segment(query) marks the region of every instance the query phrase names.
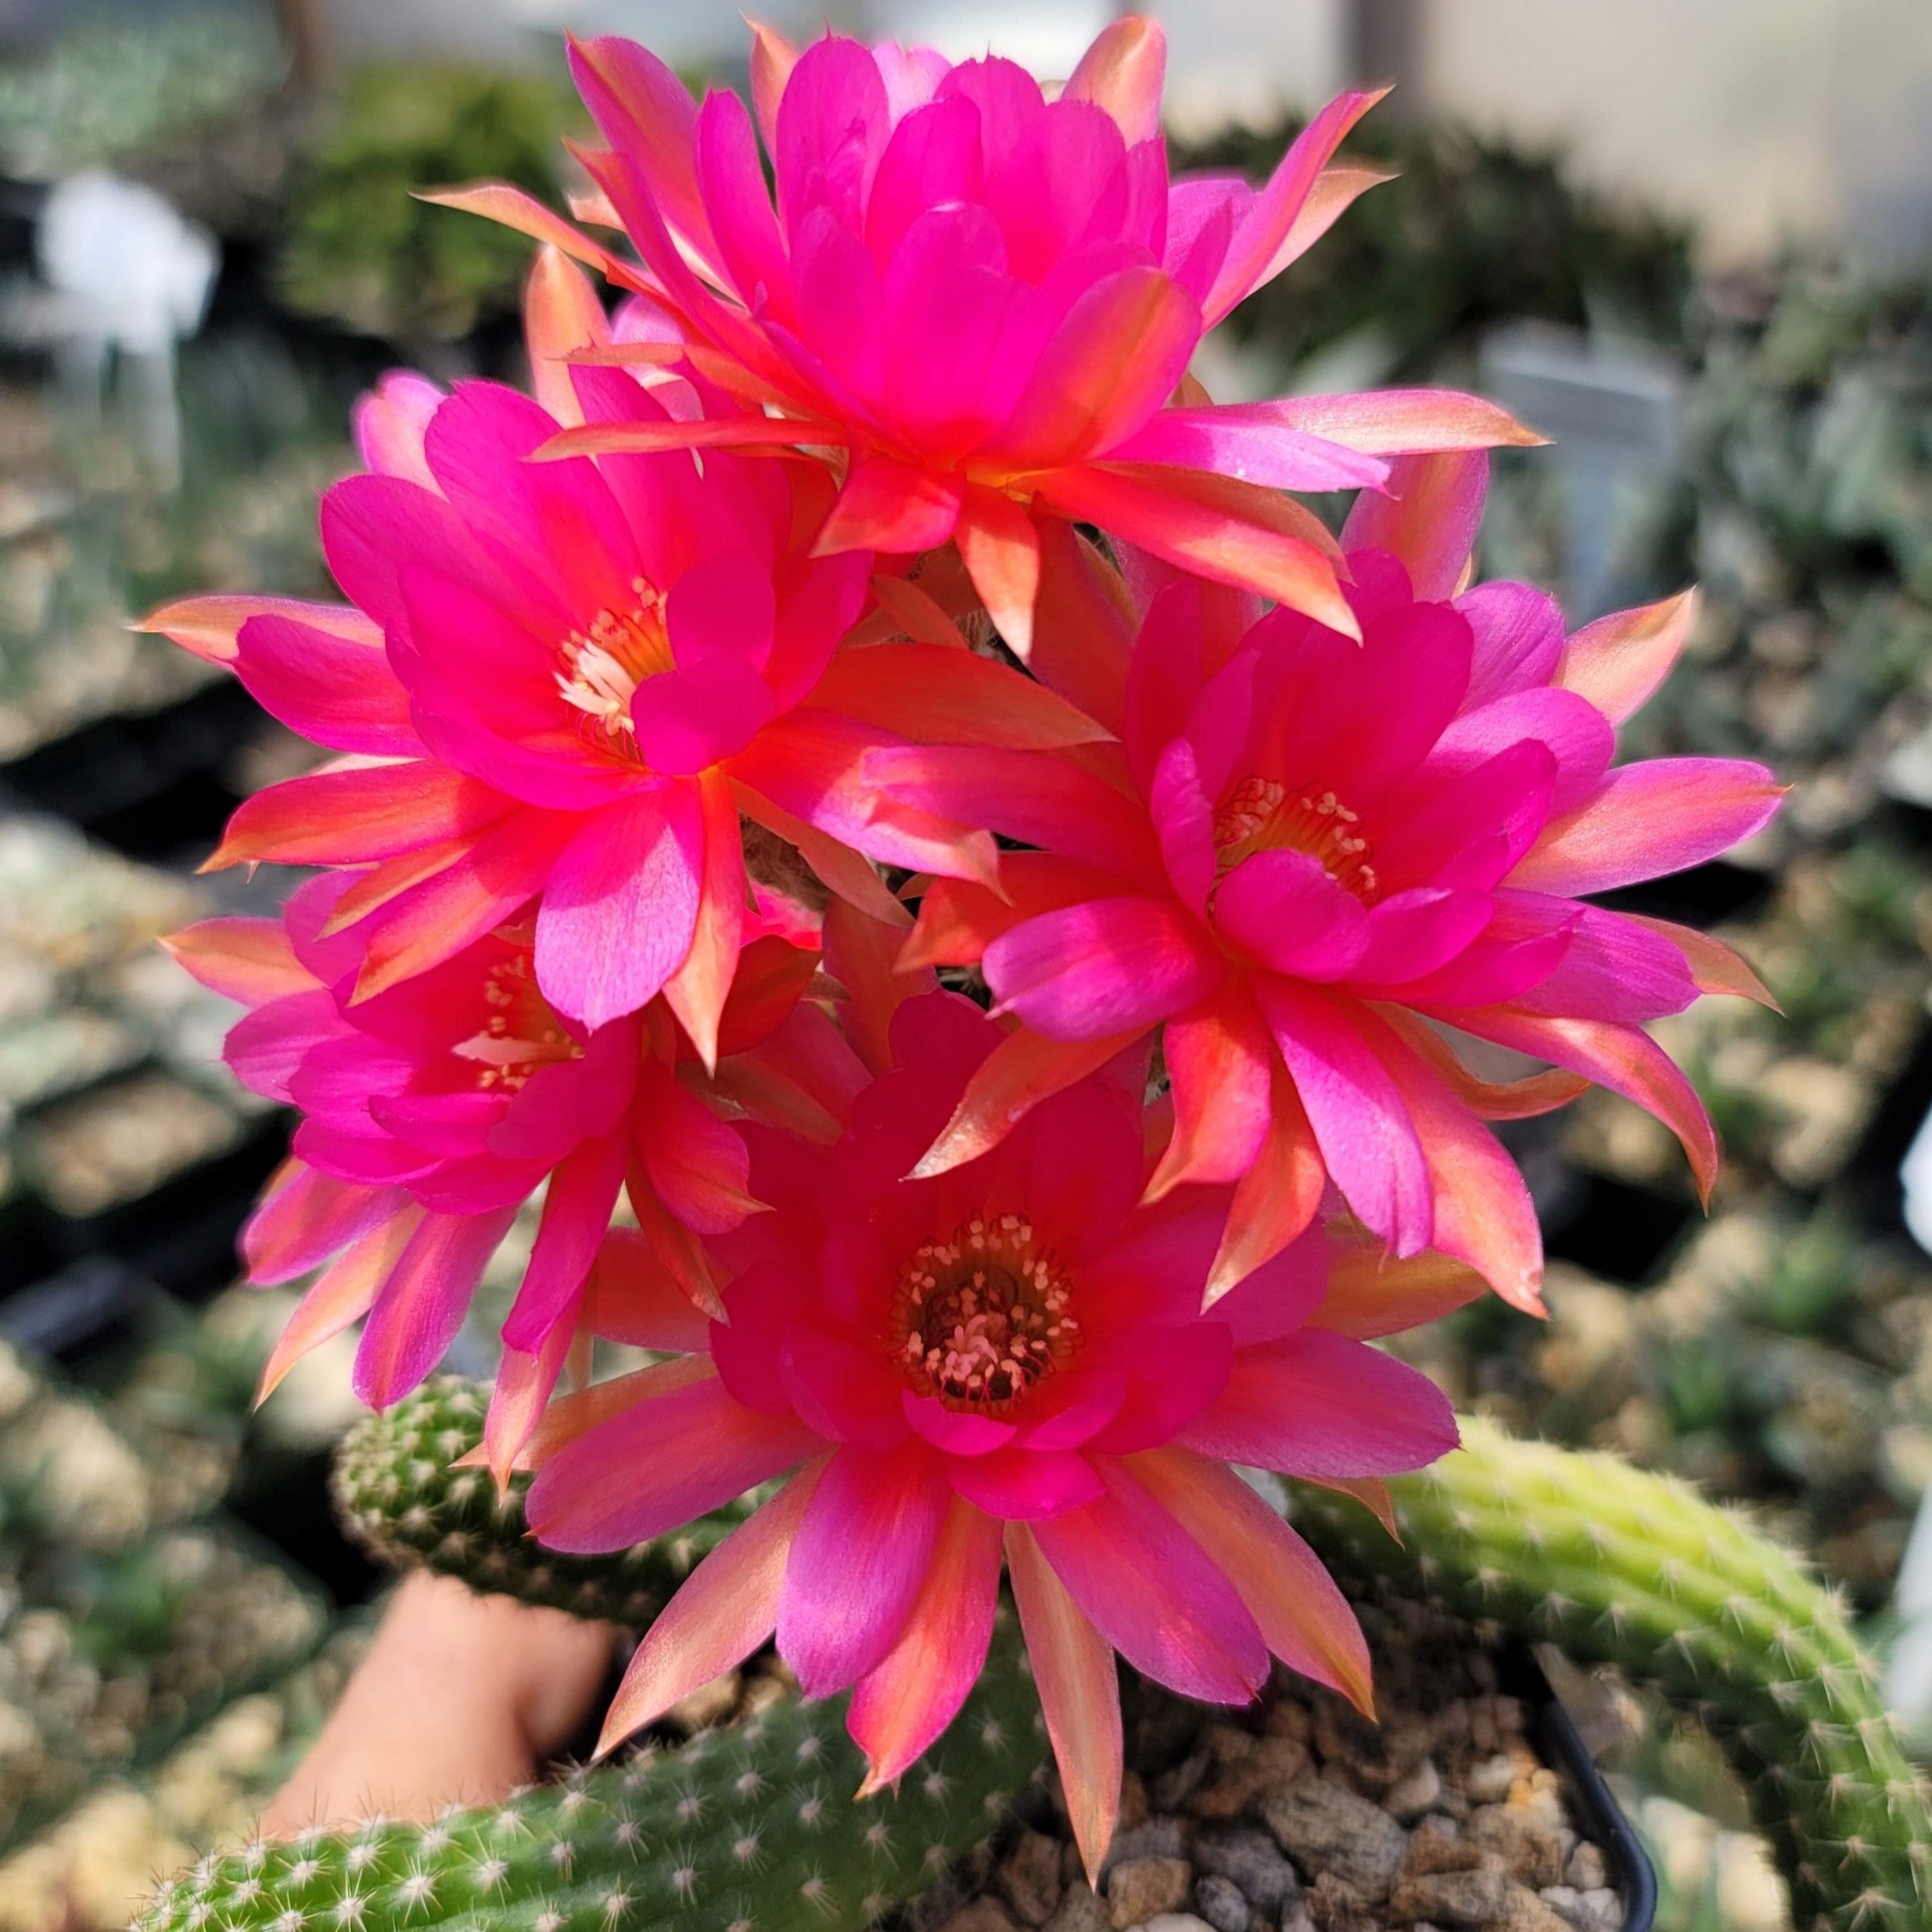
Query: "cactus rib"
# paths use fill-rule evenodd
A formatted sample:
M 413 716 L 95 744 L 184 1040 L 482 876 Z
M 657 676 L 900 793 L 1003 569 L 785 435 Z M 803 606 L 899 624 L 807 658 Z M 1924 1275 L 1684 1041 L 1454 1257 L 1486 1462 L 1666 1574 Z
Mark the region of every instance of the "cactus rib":
M 1876 1693 L 1875 1665 L 1858 1644 L 1841 1602 L 1809 1577 L 1798 1558 L 1734 1513 L 1705 1502 L 1676 1480 L 1638 1471 L 1614 1458 L 1511 1438 L 1487 1423 L 1464 1421 L 1462 1450 L 1391 1485 L 1402 1542 L 1396 1543 L 1365 1511 L 1332 1492 L 1297 1488 L 1294 1519 L 1347 1588 L 1431 1600 L 1471 1621 L 1556 1644 L 1577 1661 L 1612 1663 L 1706 1725 L 1730 1752 L 1790 1886 L 1795 1924 L 1809 1932 L 1878 1932 L 1932 1923 L 1932 1819 L 1925 1790 Z
M 987 1668 L 949 1730 L 894 1790 L 856 1800 L 864 1763 L 842 1729 L 844 1701 L 781 1704 L 735 1729 L 702 1733 L 678 1750 L 580 1772 L 494 1807 L 454 1811 L 429 1826 L 373 1820 L 338 1834 L 318 1832 L 208 1861 L 164 1886 L 135 1927 L 142 1932 L 609 1932 L 675 1925 L 680 1932 L 861 1932 L 879 1913 L 915 1894 L 990 1836 L 1044 1761 L 1043 1725 L 1010 1611 L 1004 1611 Z
M 641 1631 L 652 1621 L 693 1566 L 749 1514 L 749 1498 L 702 1517 L 670 1537 L 604 1556 L 576 1557 L 550 1551 L 530 1539 L 523 1505 L 531 1478 L 518 1475 L 501 1496 L 485 1469 L 451 1466 L 479 1446 L 488 1400 L 483 1385 L 452 1375 L 433 1379 L 388 1410 L 363 1419 L 344 1440 L 336 1455 L 332 1487 L 338 1514 L 347 1533 L 379 1561 L 395 1568 L 419 1566 L 458 1578 L 475 1588 Z

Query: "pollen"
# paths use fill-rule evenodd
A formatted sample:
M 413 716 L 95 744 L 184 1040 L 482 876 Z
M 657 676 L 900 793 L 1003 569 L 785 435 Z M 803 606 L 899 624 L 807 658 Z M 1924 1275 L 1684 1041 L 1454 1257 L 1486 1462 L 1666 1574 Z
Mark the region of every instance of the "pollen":
M 1071 1306 L 1071 1284 L 1058 1259 L 1040 1243 L 1030 1220 L 1021 1214 L 971 1215 L 947 1241 L 925 1243 L 901 1264 L 889 1334 L 894 1354 L 912 1388 L 956 1409 L 1000 1416 L 1068 1359 L 1083 1340 L 1080 1324 Z
M 630 701 L 640 684 L 675 668 L 665 620 L 665 598 L 641 576 L 630 586 L 638 602 L 623 612 L 603 609 L 583 629 L 569 633 L 559 644 L 560 666 L 554 675 L 563 702 L 581 713 L 609 740 L 635 737 Z
M 1238 781 L 1215 815 L 1212 828 L 1219 875 L 1224 875 L 1245 859 L 1261 851 L 1297 850 L 1314 858 L 1336 882 L 1364 901 L 1373 903 L 1380 890 L 1369 840 L 1362 834 L 1359 815 L 1346 806 L 1333 790 L 1313 784 L 1295 788 L 1274 780 L 1250 775 Z
M 489 968 L 482 993 L 487 1014 L 483 1029 L 451 1049 L 456 1057 L 476 1063 L 476 1084 L 479 1090 L 509 1093 L 519 1091 L 543 1068 L 582 1057 L 583 1047 L 566 1029 L 537 986 L 531 953 L 520 950 Z

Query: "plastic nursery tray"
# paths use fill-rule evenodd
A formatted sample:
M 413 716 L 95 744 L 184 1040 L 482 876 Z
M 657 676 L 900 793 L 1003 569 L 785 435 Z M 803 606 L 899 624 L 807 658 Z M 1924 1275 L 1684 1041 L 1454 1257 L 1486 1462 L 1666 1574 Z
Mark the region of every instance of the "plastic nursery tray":
M 1657 1905 L 1657 1880 L 1650 1857 L 1531 1650 L 1521 1646 L 1510 1647 L 1498 1660 L 1504 1687 L 1522 1700 L 1529 1713 L 1532 1734 L 1546 1761 L 1560 1772 L 1568 1784 L 1581 1826 L 1606 1855 L 1612 1881 L 1626 1902 L 1621 1932 L 1653 1932 Z

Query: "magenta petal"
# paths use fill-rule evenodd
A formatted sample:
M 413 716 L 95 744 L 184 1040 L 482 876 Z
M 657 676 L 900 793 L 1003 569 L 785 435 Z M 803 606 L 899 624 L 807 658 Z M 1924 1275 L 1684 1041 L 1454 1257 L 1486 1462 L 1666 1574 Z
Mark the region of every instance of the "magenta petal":
M 1204 931 L 1177 908 L 1158 899 L 1122 898 L 1090 900 L 1026 921 L 997 938 L 983 955 L 986 975 L 1002 1010 L 1014 1012 L 1036 1031 L 1056 1040 L 1079 1040 L 1147 1027 L 1193 1004 L 1216 984 L 1223 968 Z
M 589 1430 L 549 1458 L 527 1493 L 526 1511 L 533 1533 L 549 1547 L 575 1553 L 620 1550 L 674 1530 L 803 1460 L 821 1445 L 817 1438 L 794 1420 L 762 1415 L 738 1403 L 715 1378 L 707 1377 L 631 1406 Z
M 461 1322 L 483 1269 L 509 1226 L 516 1210 L 512 1206 L 473 1216 L 426 1216 L 377 1293 L 357 1352 L 352 1381 L 357 1396 L 373 1408 L 384 1409 L 418 1385 L 440 1360 Z
M 337 751 L 382 756 L 407 756 L 422 749 L 410 716 L 408 697 L 381 650 L 282 616 L 262 615 L 249 618 L 238 630 L 233 669 L 245 688 L 271 715 L 302 735 Z
M 627 1150 L 623 1137 L 613 1135 L 587 1142 L 566 1158 L 551 1176 L 531 1259 L 502 1330 L 505 1347 L 533 1355 L 542 1348 L 555 1326 L 573 1309 L 603 1240 L 624 1177 Z
M 1362 902 L 1335 881 L 1317 860 L 1303 852 L 1277 849 L 1256 853 L 1235 866 L 1220 882 L 1214 899 L 1213 920 L 1217 932 L 1255 961 L 1288 976 L 1327 982 L 1346 978 L 1361 957 L 1368 940 L 1367 915 Z
M 243 1226 L 239 1242 L 251 1280 L 265 1285 L 289 1280 L 309 1271 L 405 1206 L 408 1197 L 400 1190 L 345 1182 L 293 1162 L 274 1180 Z
M 1306 492 L 1379 486 L 1391 469 L 1386 458 L 1363 454 L 1271 420 L 1266 403 L 1162 409 L 1133 433 L 1105 448 L 1108 459 L 1198 469 L 1269 487 Z
M 744 659 L 721 654 L 646 680 L 634 693 L 630 706 L 638 754 L 653 771 L 673 777 L 692 777 L 742 750 L 774 714 L 770 691 L 757 670 Z
M 1205 917 L 1216 878 L 1217 857 L 1213 838 L 1214 807 L 1199 777 L 1194 749 L 1184 737 L 1170 742 L 1160 753 L 1149 788 L 1148 810 L 1158 836 L 1168 878 L 1176 892 L 1198 916 Z
M 1467 709 L 1446 728 L 1427 762 L 1430 772 L 1475 769 L 1499 752 L 1525 741 L 1543 744 L 1556 761 L 1556 777 L 1550 807 L 1553 815 L 1569 811 L 1591 794 L 1608 767 L 1615 749 L 1614 731 L 1606 717 L 1586 700 L 1560 688 L 1544 688 L 1509 693 L 1478 707 Z
M 1046 1453 L 1079 1449 L 1088 1442 L 1119 1413 L 1130 1389 L 1126 1376 L 1110 1369 L 1085 1377 L 1086 1385 L 1077 1398 L 1026 1430 L 1024 1446 L 1031 1452 Z
M 1417 888 L 1393 895 L 1370 908 L 1366 918 L 1366 945 L 1350 977 L 1356 985 L 1399 983 L 1438 971 L 1478 939 L 1491 921 L 1492 904 L 1486 894 L 1442 889 Z
M 1387 472 L 1385 494 L 1364 490 L 1350 512 L 1341 538 L 1345 551 L 1370 549 L 1387 551 L 1405 566 L 1417 601 L 1442 601 L 1454 596 L 1471 558 L 1486 497 L 1489 462 L 1485 451 L 1459 451 L 1399 457 Z
M 932 1557 L 950 1496 L 932 1455 L 903 1450 L 891 1455 L 874 1455 L 846 1447 L 828 1462 L 808 1505 L 788 1558 L 777 1624 L 777 1645 L 807 1697 L 825 1696 L 848 1686 L 882 1661 L 899 1636 Z
M 1425 1375 L 1365 1343 L 1326 1330 L 1312 1329 L 1238 1352 L 1225 1392 L 1179 1438 L 1187 1446 L 1225 1461 L 1320 1479 L 1376 1476 L 1422 1467 L 1457 1445 L 1456 1425 L 1448 1400 Z
M 777 1354 L 778 1374 L 785 1394 L 799 1419 L 826 1439 L 878 1453 L 895 1450 L 907 1442 L 908 1424 L 898 1399 L 903 1387 L 883 1352 L 845 1335 L 831 1334 L 795 1323 L 786 1327 Z
M 901 1406 L 907 1420 L 921 1437 L 945 1454 L 969 1458 L 989 1454 L 1012 1442 L 1018 1433 L 1018 1425 L 989 1417 L 946 1409 L 935 1397 L 916 1395 L 910 1388 L 901 1390 Z
M 738 659 L 761 670 L 770 656 L 777 605 L 768 569 L 748 552 L 727 549 L 706 557 L 681 575 L 667 594 L 665 611 L 666 627 L 677 664 L 685 669 L 714 656 Z
M 743 101 L 727 88 L 709 89 L 697 117 L 695 153 L 697 173 L 724 269 L 747 309 L 775 313 L 782 320 L 792 320 L 788 264 L 761 167 L 756 135 Z
M 1138 1324 L 1115 1359 L 1128 1368 L 1136 1385 L 1120 1413 L 1091 1439 L 1095 1451 L 1120 1456 L 1161 1445 L 1172 1438 L 1223 1392 L 1234 1361 L 1231 1329 L 1219 1320 L 1203 1320 L 1172 1326 Z
M 642 1007 L 679 967 L 689 949 L 698 907 L 703 847 L 701 811 L 695 785 L 670 785 L 606 808 L 590 818 L 564 849 L 549 878 L 537 923 L 535 957 L 538 980 L 544 993 L 558 1010 L 594 1027 Z
M 1614 913 L 1560 898 L 1506 890 L 1498 894 L 1499 903 L 1530 914 L 1548 926 L 1563 925 L 1570 939 L 1557 964 L 1532 988 L 1514 995 L 1514 1004 L 1525 1011 L 1560 1017 L 1565 1014 L 1621 1022 L 1643 1022 L 1685 1010 L 1699 995 L 1696 982 L 1681 950 L 1661 934 Z
M 1268 1653 L 1258 1628 L 1230 1584 L 1172 1517 L 1116 1463 L 1103 1467 L 1106 1496 L 1090 1505 L 1036 1522 L 1032 1530 L 1050 1566 L 1101 1635 L 1136 1668 L 1185 1696 L 1221 1703 L 1245 1703 L 1267 1677 Z
M 823 207 L 855 235 L 863 229 L 866 201 L 889 133 L 889 113 L 884 82 L 869 51 L 856 41 L 828 35 L 804 50 L 785 85 L 777 112 L 774 160 L 781 212 L 795 249 L 800 224 L 812 210 Z
M 957 97 L 917 106 L 897 122 L 882 155 L 867 207 L 865 238 L 881 267 L 889 264 L 907 232 L 928 211 L 962 210 L 979 201 L 982 167 L 979 114 L 971 102 Z
M 1065 1449 L 1037 1449 L 1016 1444 L 979 1457 L 950 1460 L 946 1475 L 956 1494 L 1001 1521 L 1036 1521 L 1091 1502 L 1104 1493 L 1104 1485 L 1085 1456 Z
M 1471 681 L 1464 708 L 1472 709 L 1513 691 L 1547 685 L 1564 652 L 1563 615 L 1553 597 L 1519 582 L 1498 581 L 1477 586 L 1456 600 L 1456 608 L 1469 622 L 1474 642 Z
M 1360 1032 L 1349 1022 L 1345 1004 L 1312 987 L 1270 979 L 1258 986 L 1260 1004 L 1302 1101 L 1328 1172 L 1357 1216 L 1403 1256 L 1417 1254 L 1429 1245 L 1433 1230 L 1432 1185 L 1420 1140 L 1392 1079 Z

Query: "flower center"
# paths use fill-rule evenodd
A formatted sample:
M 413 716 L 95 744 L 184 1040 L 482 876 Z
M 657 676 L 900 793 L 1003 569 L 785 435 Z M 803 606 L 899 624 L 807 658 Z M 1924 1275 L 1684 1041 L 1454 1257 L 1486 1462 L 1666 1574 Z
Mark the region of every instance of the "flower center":
M 675 668 L 664 619 L 665 599 L 641 576 L 632 583 L 639 602 L 622 615 L 607 609 L 599 612 L 585 630 L 571 633 L 558 646 L 562 665 L 555 674 L 558 688 L 566 703 L 582 713 L 611 738 L 635 734 L 630 702 L 637 688 L 647 679 Z
M 452 1047 L 455 1056 L 479 1064 L 476 1084 L 479 1091 L 518 1092 L 543 1068 L 583 1057 L 583 1047 L 563 1025 L 536 985 L 530 954 L 522 952 L 489 968 L 483 993 L 490 1011 L 483 1030 Z
M 1273 849 L 1294 849 L 1315 858 L 1338 883 L 1365 901 L 1373 901 L 1379 887 L 1369 842 L 1360 833 L 1359 816 L 1342 803 L 1334 792 L 1314 785 L 1294 789 L 1276 781 L 1250 775 L 1238 782 L 1215 816 L 1212 831 L 1219 876 L 1256 853 Z
M 1065 1362 L 1083 1340 L 1080 1324 L 1069 1309 L 1069 1280 L 1054 1257 L 1040 1246 L 1031 1222 L 1022 1215 L 976 1216 L 964 1219 L 948 1241 L 925 1243 L 902 1263 L 892 1311 L 891 1339 L 894 1354 L 914 1389 L 956 1409 L 1000 1414 Z

